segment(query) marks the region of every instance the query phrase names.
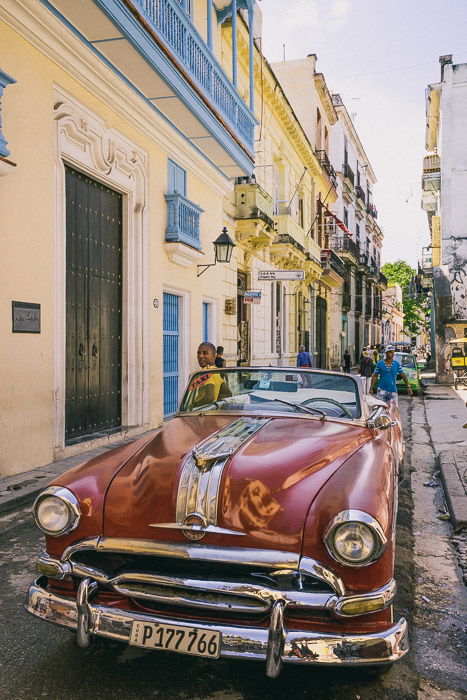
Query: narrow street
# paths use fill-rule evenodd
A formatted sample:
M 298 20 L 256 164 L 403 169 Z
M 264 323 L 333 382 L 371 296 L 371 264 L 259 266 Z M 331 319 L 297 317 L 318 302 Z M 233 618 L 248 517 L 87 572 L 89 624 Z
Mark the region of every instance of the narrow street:
M 463 636 L 462 609 L 465 598 L 450 525 L 446 519 L 444 502 L 435 460 L 441 444 L 438 433 L 434 444 L 432 435 L 443 428 L 444 448 L 450 444 L 450 431 L 442 423 L 450 416 L 450 398 L 436 395 L 445 388 L 429 386 L 424 396 L 400 400 L 407 445 L 407 454 L 400 489 L 396 578 L 399 585 L 395 616 L 405 615 L 410 623 L 411 650 L 408 656 L 387 671 L 285 666 L 278 680 L 267 679 L 262 664 L 224 661 L 211 662 L 174 654 L 159 654 L 97 639 L 87 651 L 77 648 L 74 633 L 31 618 L 22 608 L 26 590 L 34 575 L 34 558 L 42 547 L 42 537 L 32 521 L 28 508 L 3 516 L 0 522 L 1 577 L 3 594 L 3 623 L 0 630 L 0 643 L 3 650 L 2 669 L 3 696 L 14 700 L 42 698 L 80 700 L 119 696 L 127 698 L 178 698 L 211 700 L 252 698 L 355 698 L 359 700 L 426 698 L 460 699 L 464 696 L 465 640 Z

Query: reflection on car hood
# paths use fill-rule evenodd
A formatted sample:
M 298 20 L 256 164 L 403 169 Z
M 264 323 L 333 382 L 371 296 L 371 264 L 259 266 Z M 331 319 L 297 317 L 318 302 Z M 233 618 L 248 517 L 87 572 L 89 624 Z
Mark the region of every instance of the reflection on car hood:
M 294 417 L 229 416 L 212 414 L 201 416 L 186 416 L 173 419 L 148 445 L 146 449 L 121 469 L 109 488 L 105 501 L 104 536 L 187 542 L 186 535 L 180 526 L 197 513 L 208 527 L 202 540 L 203 544 L 220 544 L 299 551 L 305 518 L 310 505 L 323 485 L 349 456 L 372 436 L 362 425 Z

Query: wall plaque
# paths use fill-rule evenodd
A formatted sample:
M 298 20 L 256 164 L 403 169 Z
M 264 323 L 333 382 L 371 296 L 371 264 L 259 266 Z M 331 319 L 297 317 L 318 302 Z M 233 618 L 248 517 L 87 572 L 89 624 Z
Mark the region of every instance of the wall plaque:
M 41 333 L 40 320 L 40 304 L 14 301 L 12 301 L 12 332 L 17 333 Z

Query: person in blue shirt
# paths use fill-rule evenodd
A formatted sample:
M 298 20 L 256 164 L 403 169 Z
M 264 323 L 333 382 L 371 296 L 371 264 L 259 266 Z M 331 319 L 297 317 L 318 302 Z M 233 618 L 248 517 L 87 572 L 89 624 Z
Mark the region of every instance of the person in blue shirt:
M 377 382 L 378 382 L 377 397 L 386 402 L 393 400 L 397 403 L 397 391 L 396 380 L 400 375 L 407 387 L 408 395 L 412 397 L 412 391 L 407 377 L 403 371 L 401 364 L 394 359 L 395 347 L 389 344 L 386 348 L 386 355 L 384 359 L 377 362 L 373 373 L 370 393 L 372 393 Z
M 311 357 L 309 353 L 305 349 L 305 345 L 300 345 L 299 352 L 297 356 L 297 367 L 311 367 L 313 366 Z

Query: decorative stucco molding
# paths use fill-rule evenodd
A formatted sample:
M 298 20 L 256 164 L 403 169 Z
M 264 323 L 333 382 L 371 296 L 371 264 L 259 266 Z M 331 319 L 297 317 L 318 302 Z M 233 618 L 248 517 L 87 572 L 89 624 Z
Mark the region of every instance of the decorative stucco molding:
M 54 91 L 53 117 L 56 127 L 56 226 L 55 231 L 56 271 L 55 296 L 56 302 L 55 335 L 55 449 L 62 450 L 64 446 L 65 422 L 66 274 L 66 229 L 65 164 L 75 167 L 91 177 L 123 194 L 123 292 L 122 375 L 122 426 L 146 426 L 149 421 L 149 406 L 148 319 L 147 314 L 148 246 L 147 201 L 148 159 L 145 151 L 114 129 L 107 127 L 105 121 L 56 85 Z

